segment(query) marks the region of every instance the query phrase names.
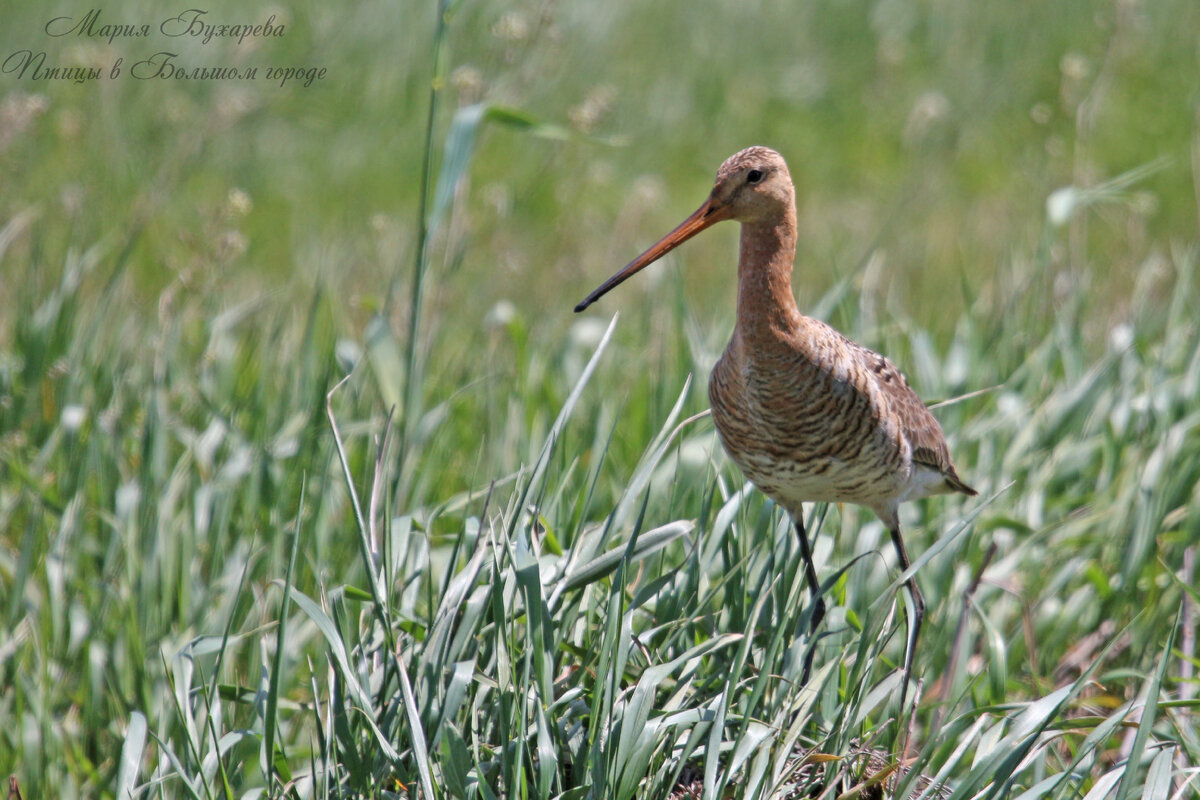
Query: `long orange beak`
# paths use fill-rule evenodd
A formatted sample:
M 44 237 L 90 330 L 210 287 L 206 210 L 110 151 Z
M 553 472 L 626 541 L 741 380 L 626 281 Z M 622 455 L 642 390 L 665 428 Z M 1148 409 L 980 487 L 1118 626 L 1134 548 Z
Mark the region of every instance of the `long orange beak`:
M 575 307 L 575 312 L 581 312 L 613 288 L 660 258 L 681 244 L 717 222 L 730 218 L 729 206 L 717 204 L 711 196 L 700 208 L 669 233 L 602 284 Z

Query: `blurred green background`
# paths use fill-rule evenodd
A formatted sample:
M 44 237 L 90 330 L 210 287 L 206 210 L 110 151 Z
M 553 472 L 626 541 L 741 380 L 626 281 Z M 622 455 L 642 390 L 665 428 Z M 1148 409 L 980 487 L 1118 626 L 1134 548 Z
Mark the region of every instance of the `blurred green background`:
M 463 320 L 477 320 L 503 298 L 550 336 L 564 328 L 574 300 L 698 204 L 722 158 L 745 145 L 767 143 L 788 157 L 804 204 L 797 281 L 800 297 L 811 299 L 877 246 L 883 259 L 864 286 L 943 333 L 963 304 L 1021 276 L 1017 254 L 1040 246 L 1045 198 L 1062 185 L 1091 186 L 1164 156 L 1170 165 L 1136 186 L 1137 202 L 1092 219 L 1077 263 L 1098 286 L 1096 314 L 1119 313 L 1124 291 L 1156 243 L 1192 233 L 1196 218 L 1190 152 L 1197 90 L 1196 6 L 1186 2 L 951 3 L 886 0 L 874 2 L 678 4 L 452 3 L 445 52 L 446 87 L 434 131 L 440 142 L 457 107 L 480 101 L 510 106 L 581 135 L 551 142 L 500 127 L 484 132 L 454 215 L 455 244 L 431 274 L 436 306 Z M 8 102 L 37 108 L 7 111 L 3 156 L 5 215 L 36 207 L 47 248 L 67 229 L 81 241 L 118 240 L 142 225 L 132 273 L 147 298 L 183 274 L 192 284 L 304 296 L 314 285 L 336 286 L 348 314 L 371 308 L 391 275 L 411 269 L 430 78 L 434 3 L 360 3 L 350 10 L 311 4 L 206 7 L 213 22 L 257 22 L 275 13 L 287 35 L 240 45 L 165 38 L 155 29 L 173 12 L 147 3 L 101 6 L 99 23 L 150 23 L 147 39 L 50 38 L 42 30 L 49 18 L 88 11 L 79 4 L 8 5 L 3 50 L 44 49 L 51 64 L 106 66 L 124 57 L 124 76 L 81 84 L 2 77 Z M 729 327 L 733 229 L 679 255 L 659 283 L 641 281 L 613 301 L 633 309 L 672 297 L 674 283 L 708 329 Z M 162 48 L 179 52 L 179 64 L 201 66 L 323 66 L 328 76 L 307 88 L 269 82 L 133 80 L 128 67 Z M 233 224 L 225 206 L 232 189 L 245 192 L 253 207 Z
M 1005 389 L 940 411 L 964 477 L 987 493 L 1018 480 L 993 529 L 1045 533 L 1004 568 L 1055 595 L 1039 631 L 1072 620 L 1032 655 L 1022 650 L 1022 610 L 1010 602 L 994 624 L 1013 640 L 1013 681 L 1030 697 L 1078 639 L 1105 620 L 1127 622 L 1149 605 L 1135 644 L 1156 653 L 1180 596 L 1167 577 L 1194 536 L 1192 426 L 1152 466 L 1164 492 L 1140 507 L 1141 465 L 1193 401 L 1191 265 L 1196 249 L 1200 6 L 1190 0 L 1090 2 L 954 2 L 950 0 L 830 0 L 826 2 L 457 2 L 446 4 L 444 45 L 435 59 L 438 5 L 412 2 L 208 4 L 206 22 L 286 25 L 282 38 L 202 41 L 160 35 L 159 24 L 185 9 L 132 1 L 100 6 L 96 25 L 149 24 L 148 38 L 46 35 L 49 19 L 85 17 L 91 4 L 5 2 L 0 34 L 0 382 L 0 602 L 7 619 L 0 645 L 0 717 L 22 720 L 0 743 L 0 774 L 19 773 L 28 789 L 82 797 L 110 787 L 126 718 L 139 709 L 165 739 L 173 729 L 164 664 L 192 636 L 273 624 L 274 584 L 287 567 L 281 532 L 295 521 L 301 473 L 310 479 L 312 543 L 298 567 L 298 588 L 362 580 L 349 508 L 324 419 L 324 394 L 365 352 L 377 356 L 338 402 L 350 428 L 352 466 L 365 471 L 387 407 L 404 393 L 380 351 L 407 348 L 425 157 L 434 189 L 457 114 L 479 103 L 507 111 L 476 130 L 473 151 L 430 246 L 417 348 L 425 366 L 416 401 L 402 405 L 394 513 L 428 509 L 529 465 L 611 313 L 623 318 L 554 465 L 573 490 L 594 465 L 601 477 L 590 513 L 602 517 L 684 385 L 686 412 L 705 409 L 704 381 L 732 326 L 736 225 L 720 226 L 575 318 L 572 305 L 700 204 L 722 159 L 748 144 L 771 145 L 788 159 L 802 201 L 795 284 L 800 306 L 897 360 L 929 402 L 1006 384 Z M 311 87 L 267 81 L 135 80 L 131 66 L 166 49 L 185 67 L 324 67 Z M 680 483 L 652 498 L 651 517 L 694 517 L 711 475 L 683 455 Z M 97 67 L 104 77 L 82 83 L 17 75 L 21 51 L 46 52 L 45 67 Z M 461 530 L 477 499 L 422 518 L 444 546 Z M 1123 596 L 1114 575 L 1123 569 L 1146 593 Z M 614 431 L 603 468 L 587 460 L 608 431 Z M 318 649 L 310 630 L 291 658 Z M 237 583 L 244 567 L 256 595 L 247 599 Z M 253 675 L 256 651 L 236 668 Z

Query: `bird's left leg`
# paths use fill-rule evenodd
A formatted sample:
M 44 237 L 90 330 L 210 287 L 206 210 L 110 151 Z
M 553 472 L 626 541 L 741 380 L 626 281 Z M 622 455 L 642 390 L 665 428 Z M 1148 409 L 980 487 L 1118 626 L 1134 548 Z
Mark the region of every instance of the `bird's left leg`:
M 900 714 L 904 713 L 908 685 L 911 679 L 916 644 L 925 613 L 925 602 L 914 575 L 904 582 L 913 601 L 914 613 L 910 622 L 905 652 L 900 701 Z M 910 563 L 898 524 L 889 531 L 897 554 L 901 571 L 906 572 L 910 567 Z
M 803 522 L 802 509 L 791 514 L 798 537 L 807 580 L 813 603 L 809 634 L 808 650 L 804 664 L 801 683 L 806 686 L 809 680 L 816 649 L 816 632 L 826 613 L 825 603 L 820 591 L 820 582 L 816 572 L 810 545 Z

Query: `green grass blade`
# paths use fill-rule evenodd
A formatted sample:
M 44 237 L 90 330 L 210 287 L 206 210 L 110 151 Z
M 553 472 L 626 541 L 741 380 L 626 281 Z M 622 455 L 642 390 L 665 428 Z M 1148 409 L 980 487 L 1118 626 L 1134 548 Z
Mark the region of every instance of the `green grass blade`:
M 568 566 L 568 571 L 563 576 L 562 591 L 572 591 L 596 582 L 606 577 L 618 568 L 626 557 L 632 564 L 657 552 L 670 543 L 694 531 L 695 522 L 681 520 L 664 525 L 640 535 L 630 552 L 627 544 L 612 549 L 580 566 Z
M 147 738 L 147 721 L 145 715 L 136 711 L 131 714 L 120 756 L 117 780 L 114 789 L 118 798 L 132 798 L 137 784 L 140 766 Z
M 279 725 L 278 717 L 280 685 L 283 669 L 283 658 L 286 647 L 287 622 L 290 612 L 290 599 L 296 556 L 299 549 L 300 525 L 303 514 L 307 477 L 301 479 L 300 494 L 296 514 L 289 560 L 282 587 L 283 595 L 281 601 L 275 651 L 271 667 L 271 672 L 264 716 L 263 748 L 261 762 L 269 794 L 273 792 L 276 776 L 276 735 Z
M 402 693 L 403 709 L 409 727 L 410 739 L 413 749 L 415 766 L 419 776 L 425 797 L 435 800 L 442 795 L 435 792 L 430 767 L 430 762 L 426 745 L 426 738 L 418 709 L 406 668 L 402 660 L 396 659 Z
M 1172 777 L 1175 748 L 1171 747 L 1164 747 L 1154 758 L 1147 772 L 1146 779 L 1141 796 L 1142 800 L 1153 800 L 1170 796 L 1173 785 Z
M 364 713 L 365 719 L 375 737 L 376 744 L 389 760 L 396 761 L 399 757 L 376 723 L 376 714 L 369 696 L 360 684 L 352 667 L 344 642 L 333 621 L 318 604 L 301 591 L 293 589 L 292 598 L 297 606 L 301 608 L 317 626 L 329 646 L 330 652 L 339 668 L 340 677 Z
M 1131 747 L 1115 800 L 1128 800 L 1136 795 L 1141 761 L 1151 735 L 1158 710 L 1159 694 L 1168 666 L 1171 662 L 1171 651 L 1183 612 L 1181 606 L 1170 629 L 1155 671 L 1143 689 L 1141 719 Z

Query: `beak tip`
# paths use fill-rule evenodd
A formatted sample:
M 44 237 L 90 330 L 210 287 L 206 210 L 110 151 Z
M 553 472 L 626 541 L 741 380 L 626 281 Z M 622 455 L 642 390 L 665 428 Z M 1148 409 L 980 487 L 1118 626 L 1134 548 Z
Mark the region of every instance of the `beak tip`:
M 586 301 L 582 301 L 574 307 L 574 312 L 579 313 L 585 310 L 590 304 L 590 303 Z

